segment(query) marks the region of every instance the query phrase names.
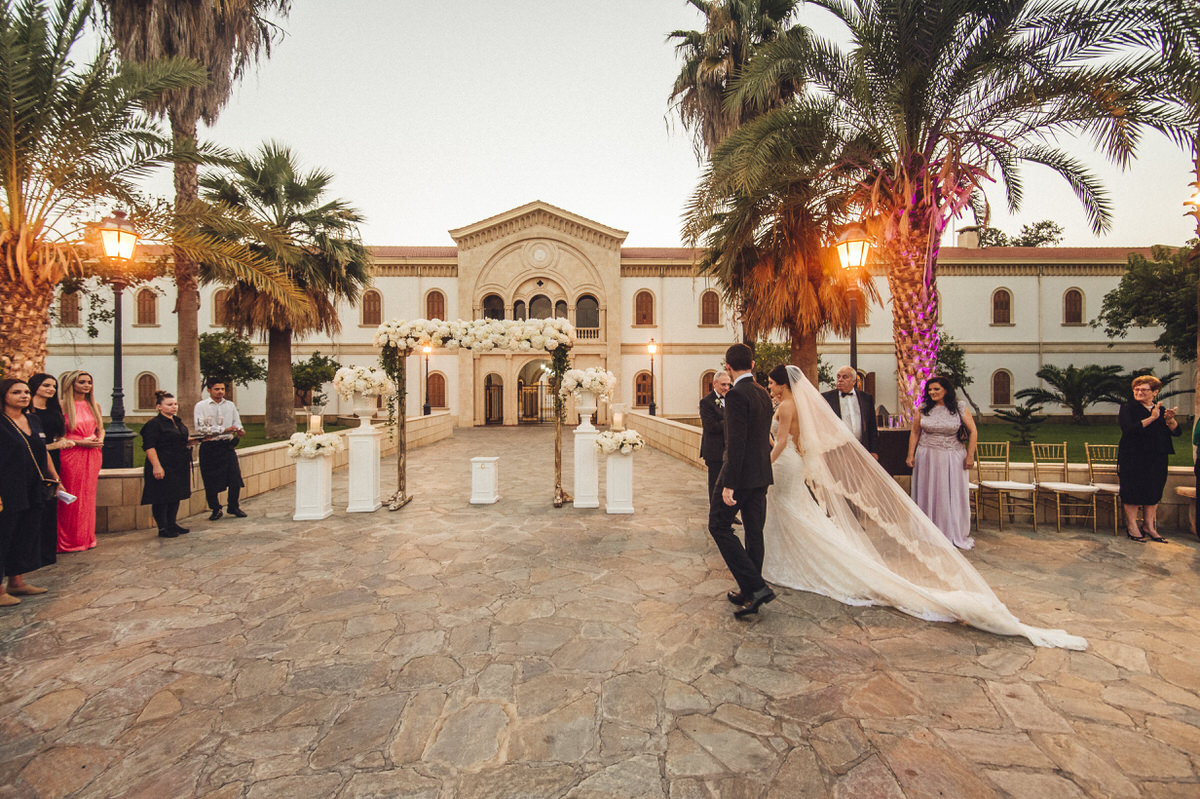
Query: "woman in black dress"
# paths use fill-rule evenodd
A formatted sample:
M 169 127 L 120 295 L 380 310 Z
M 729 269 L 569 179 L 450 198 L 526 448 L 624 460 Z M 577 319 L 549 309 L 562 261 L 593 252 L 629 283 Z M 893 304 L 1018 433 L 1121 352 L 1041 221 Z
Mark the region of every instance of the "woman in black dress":
M 1118 419 L 1122 433 L 1118 451 L 1118 467 L 1121 498 L 1127 523 L 1127 536 L 1134 541 L 1167 541 L 1157 532 L 1156 519 L 1157 505 L 1161 499 L 1166 482 L 1169 456 L 1175 452 L 1171 438 L 1182 433 L 1173 408 L 1165 408 L 1155 400 L 1162 382 L 1150 375 L 1142 375 L 1132 381 L 1134 399 L 1121 406 Z M 1139 528 L 1136 518 L 1140 507 L 1144 525 Z
M 151 506 L 159 537 L 173 538 L 190 531 L 176 524 L 180 502 L 189 499 L 191 494 L 191 454 L 187 428 L 177 415 L 178 403 L 174 395 L 160 390 L 156 394 L 157 416 L 146 422 L 141 431 L 145 454 L 144 477 L 145 481 L 141 504 Z
M 32 396 L 30 412 L 39 420 L 46 448 L 57 472 L 61 474 L 60 450 L 72 448 L 76 443 L 65 437 L 65 419 L 58 397 L 58 381 L 54 376 L 44 373 L 36 373 L 28 381 Z M 41 541 L 42 565 L 48 565 L 57 562 L 57 497 L 45 501 L 42 510 L 42 537 Z
M 40 521 L 48 480 L 57 483 L 58 474 L 47 454 L 38 419 L 28 413 L 32 395 L 26 381 L 9 378 L 0 381 L 0 504 L 0 579 L 7 577 L 7 589 L 0 583 L 0 607 L 20 604 L 19 596 L 42 594 L 48 590 L 24 582 L 23 575 L 41 567 Z

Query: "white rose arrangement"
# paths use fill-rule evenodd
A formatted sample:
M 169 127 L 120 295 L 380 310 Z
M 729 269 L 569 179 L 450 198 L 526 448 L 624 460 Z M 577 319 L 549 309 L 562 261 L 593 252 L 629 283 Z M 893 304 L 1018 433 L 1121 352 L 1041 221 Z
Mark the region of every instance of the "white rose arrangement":
M 417 319 L 404 321 L 393 320 L 380 325 L 373 339 L 375 346 L 412 350 L 428 344 L 454 351 L 461 347 L 482 352 L 495 350 L 552 352 L 561 346 L 571 346 L 574 342 L 574 327 L 564 319 L 503 320 L 483 319 L 469 321 L 459 320 L 451 321 Z
M 289 439 L 288 452 L 288 457 L 310 459 L 324 456 L 333 452 L 342 450 L 344 446 L 341 435 L 334 433 L 313 434 L 309 433 L 296 433 Z
M 644 447 L 646 442 L 636 430 L 626 430 L 619 432 L 609 431 L 601 433 L 596 437 L 595 444 L 597 449 L 607 455 L 619 452 L 623 454 L 630 454 Z
M 616 379 L 612 372 L 596 368 L 589 368 L 585 370 L 571 369 L 566 371 L 563 378 L 560 393 L 565 397 L 573 392 L 590 391 L 596 394 L 598 398 L 606 398 L 610 396 L 616 384 Z
M 381 368 L 373 367 L 352 366 L 339 368 L 336 373 L 333 382 L 335 390 L 344 398 L 349 399 L 355 392 L 367 395 L 380 395 L 387 396 L 395 393 L 396 387 L 393 382 Z

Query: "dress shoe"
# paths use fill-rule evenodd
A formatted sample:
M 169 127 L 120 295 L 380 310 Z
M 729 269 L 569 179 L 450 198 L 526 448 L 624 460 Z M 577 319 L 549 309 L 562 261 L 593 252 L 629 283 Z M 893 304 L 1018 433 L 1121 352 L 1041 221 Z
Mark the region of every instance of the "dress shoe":
M 14 606 L 20 604 L 20 599 L 7 593 L 0 593 L 0 607 Z
M 176 524 L 177 525 L 172 525 L 169 529 L 179 535 L 187 534 L 191 531 L 187 528 L 184 528 Z
M 212 509 L 209 519 L 210 521 L 214 521 L 219 519 L 223 516 L 223 512 L 220 508 Z
M 774 600 L 777 596 L 769 586 L 765 586 L 754 593 L 750 597 L 739 609 L 734 612 L 735 617 L 739 618 L 743 618 L 757 613 L 760 606 Z
M 239 508 L 230 507 L 227 511 L 229 515 L 239 518 L 245 518 L 249 515 Z
M 27 583 L 19 587 L 8 587 L 8 594 L 15 596 L 28 596 L 44 594 L 48 592 L 48 588 L 38 587 Z
M 732 522 L 733 525 L 738 526 L 742 526 L 742 522 L 740 518 L 736 517 L 735 517 Z
M 745 603 L 745 596 L 740 592 L 730 591 L 726 594 L 728 601 L 735 605 L 741 605 Z
M 158 537 L 165 538 L 173 538 L 178 537 L 179 533 L 173 530 L 167 529 L 160 529 L 158 532 Z

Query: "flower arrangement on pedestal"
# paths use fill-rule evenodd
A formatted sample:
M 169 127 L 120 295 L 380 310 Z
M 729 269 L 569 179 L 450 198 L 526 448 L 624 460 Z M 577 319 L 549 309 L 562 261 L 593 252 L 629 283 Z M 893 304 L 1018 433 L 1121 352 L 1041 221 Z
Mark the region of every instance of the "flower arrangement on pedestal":
M 369 396 L 382 395 L 386 396 L 395 393 L 396 385 L 382 368 L 371 366 L 350 366 L 338 369 L 333 380 L 334 389 L 344 398 L 349 399 L 356 393 Z
M 341 435 L 334 433 L 296 433 L 289 439 L 288 452 L 289 457 L 309 459 L 321 457 L 342 450 L 344 446 Z
M 624 431 L 610 431 L 599 434 L 595 442 L 596 448 L 605 454 L 610 455 L 615 453 L 630 454 L 644 447 L 646 442 L 636 430 L 626 430 Z
M 616 384 L 616 379 L 612 372 L 591 367 L 584 370 L 572 369 L 568 370 L 563 377 L 560 392 L 564 397 L 571 393 L 584 392 L 592 392 L 599 399 L 610 397 Z

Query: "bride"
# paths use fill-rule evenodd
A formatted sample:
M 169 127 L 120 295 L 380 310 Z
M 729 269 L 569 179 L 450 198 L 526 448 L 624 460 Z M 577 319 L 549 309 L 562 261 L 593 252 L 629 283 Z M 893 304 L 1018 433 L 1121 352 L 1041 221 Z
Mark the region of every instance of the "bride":
M 774 484 L 768 492 L 763 577 L 771 583 L 817 593 L 850 605 L 886 605 L 928 621 L 960 621 L 994 634 L 1022 635 L 1038 646 L 1086 650 L 1085 639 L 1062 632 L 1023 625 L 999 600 L 982 577 L 853 437 L 797 366 L 778 367 L 769 374 L 769 389 L 779 404 L 772 428 L 776 441 L 772 454 Z

